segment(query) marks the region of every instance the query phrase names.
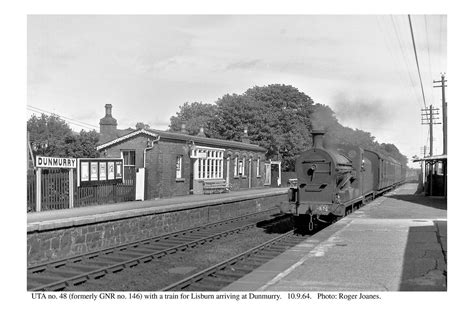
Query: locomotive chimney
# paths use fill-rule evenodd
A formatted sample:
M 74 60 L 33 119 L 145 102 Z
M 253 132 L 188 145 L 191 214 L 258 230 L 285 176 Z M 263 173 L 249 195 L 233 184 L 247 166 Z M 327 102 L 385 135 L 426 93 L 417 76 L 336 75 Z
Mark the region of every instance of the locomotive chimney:
M 323 136 L 325 135 L 325 131 L 321 130 L 312 130 L 311 135 L 312 133 L 313 143 L 313 148 L 323 148 Z

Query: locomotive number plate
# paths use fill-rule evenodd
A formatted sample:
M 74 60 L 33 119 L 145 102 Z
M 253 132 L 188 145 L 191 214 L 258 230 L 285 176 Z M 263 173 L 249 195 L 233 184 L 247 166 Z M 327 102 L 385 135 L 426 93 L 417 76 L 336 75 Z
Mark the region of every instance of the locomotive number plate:
M 323 212 L 328 212 L 329 208 L 329 206 L 327 205 L 319 205 L 317 208 L 318 211 Z

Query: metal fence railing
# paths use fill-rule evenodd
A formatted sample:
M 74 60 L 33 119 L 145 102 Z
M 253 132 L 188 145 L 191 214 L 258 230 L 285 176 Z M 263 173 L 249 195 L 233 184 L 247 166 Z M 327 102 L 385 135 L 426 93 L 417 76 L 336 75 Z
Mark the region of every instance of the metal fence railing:
M 74 171 L 74 196 L 73 200 L 74 207 L 79 207 L 129 201 L 135 200 L 136 178 L 136 173 L 132 170 L 124 170 L 124 182 L 120 184 L 100 184 L 92 186 L 82 187 L 77 187 L 77 172 Z M 41 211 L 69 208 L 69 176 L 68 171 L 52 169 L 50 170 L 43 170 L 41 176 Z M 27 175 L 27 212 L 37 211 L 36 206 L 36 181 L 35 172 L 38 170 L 28 170 Z

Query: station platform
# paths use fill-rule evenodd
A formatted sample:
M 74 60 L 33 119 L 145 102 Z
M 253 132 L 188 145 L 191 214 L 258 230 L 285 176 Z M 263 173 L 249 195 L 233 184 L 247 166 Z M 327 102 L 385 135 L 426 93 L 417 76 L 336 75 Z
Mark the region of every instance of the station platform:
M 228 193 L 207 195 L 190 195 L 164 199 L 129 202 L 114 204 L 30 213 L 27 214 L 27 262 L 29 266 L 43 263 L 47 261 L 62 259 L 88 253 L 107 248 L 167 234 L 259 212 L 269 210 L 275 213 L 283 212 L 287 203 L 287 188 L 260 188 L 256 189 L 233 191 Z
M 36 230 L 40 230 L 92 223 L 102 221 L 124 218 L 170 211 L 229 203 L 240 201 L 281 195 L 287 193 L 287 188 L 257 188 L 255 189 L 232 191 L 227 193 L 217 194 L 176 196 L 176 197 L 152 200 L 123 202 L 121 203 L 82 207 L 66 209 L 27 213 L 27 231 L 31 232 Z
M 318 232 L 305 241 L 268 262 L 244 277 L 223 289 L 223 291 L 409 291 L 447 291 L 447 199 L 433 198 L 415 194 L 417 184 L 405 184 L 365 206 L 334 224 Z

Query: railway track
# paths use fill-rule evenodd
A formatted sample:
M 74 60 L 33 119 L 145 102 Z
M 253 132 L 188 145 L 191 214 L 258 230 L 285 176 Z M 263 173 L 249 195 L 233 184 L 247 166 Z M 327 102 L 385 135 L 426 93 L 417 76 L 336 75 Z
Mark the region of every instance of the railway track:
M 266 211 L 221 221 L 203 226 L 184 230 L 103 249 L 64 259 L 52 261 L 28 267 L 27 272 L 27 291 L 55 291 L 62 290 L 67 287 L 83 283 L 89 280 L 100 278 L 110 273 L 115 273 L 127 268 L 178 252 L 191 248 L 246 230 L 277 220 L 283 216 L 276 213 L 276 207 Z M 272 214 L 278 215 L 273 218 L 268 218 Z
M 289 231 L 249 250 L 199 272 L 164 288 L 160 291 L 217 291 L 230 284 L 268 261 L 301 242 L 309 237 L 309 235 L 299 235 L 294 233 L 294 231 Z

